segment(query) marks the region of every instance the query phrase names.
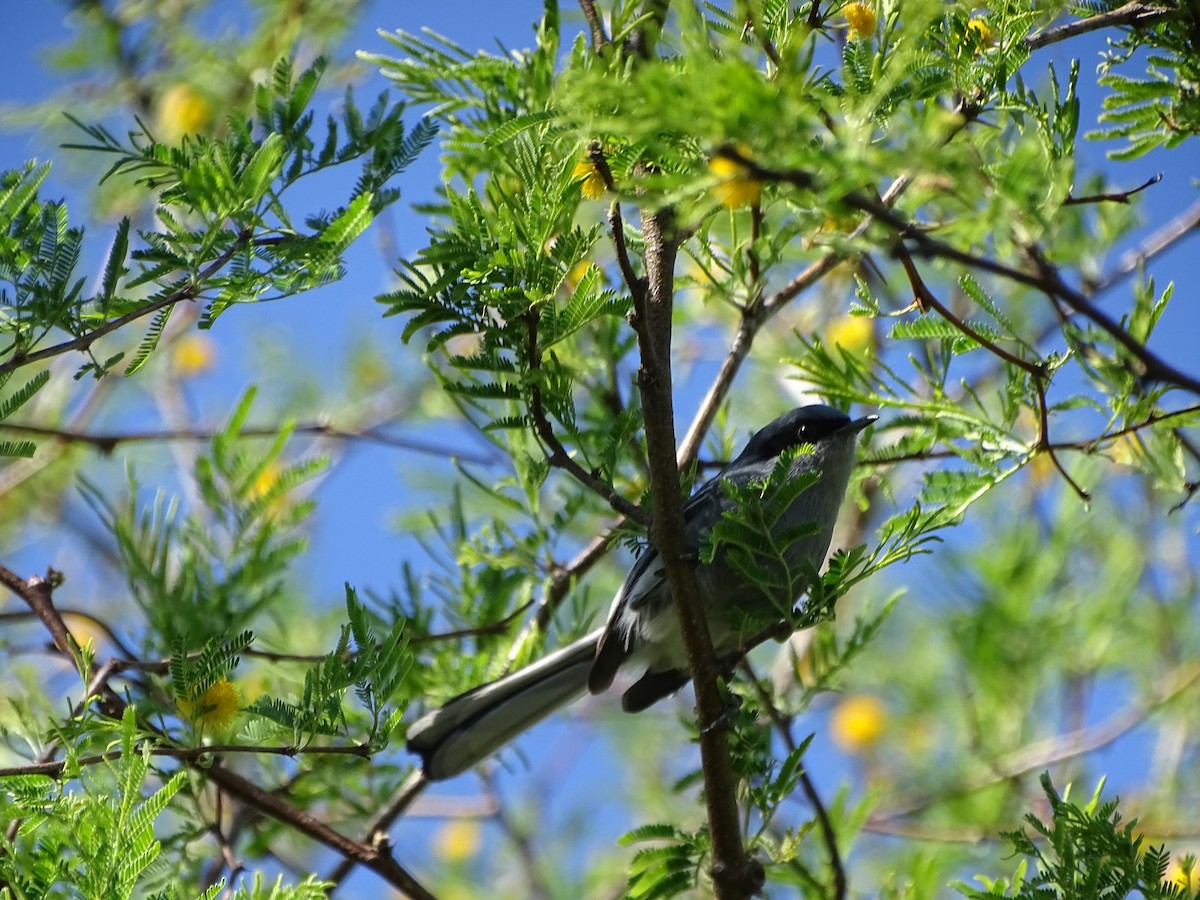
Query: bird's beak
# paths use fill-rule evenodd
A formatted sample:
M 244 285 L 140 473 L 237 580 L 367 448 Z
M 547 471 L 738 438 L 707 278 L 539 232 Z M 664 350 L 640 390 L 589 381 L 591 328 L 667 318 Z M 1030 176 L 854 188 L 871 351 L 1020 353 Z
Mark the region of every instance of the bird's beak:
M 879 417 L 875 415 L 870 415 L 865 417 L 854 420 L 848 423 L 839 430 L 841 433 L 856 434 L 860 432 L 868 426 L 877 421 Z

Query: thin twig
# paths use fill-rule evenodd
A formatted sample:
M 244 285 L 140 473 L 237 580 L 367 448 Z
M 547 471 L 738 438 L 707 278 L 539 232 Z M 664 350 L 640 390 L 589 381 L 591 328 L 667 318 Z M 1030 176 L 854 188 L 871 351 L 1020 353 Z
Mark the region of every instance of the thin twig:
M 838 846 L 836 833 L 827 810 L 808 773 L 807 766 L 802 765 L 798 773 L 802 788 L 815 814 L 830 860 L 830 866 L 834 879 L 834 900 L 845 900 L 848 889 L 847 877 Z M 766 711 L 776 730 L 784 740 L 790 753 L 795 753 L 797 746 L 791 728 L 791 717 L 786 717 L 776 706 L 747 660 L 743 658 L 740 664 L 759 700 L 760 706 Z
M 951 796 L 965 796 L 1002 781 L 1006 781 L 1094 751 L 1109 745 L 1140 725 L 1161 706 L 1190 689 L 1200 678 L 1200 665 L 1190 663 L 1175 670 L 1162 680 L 1152 696 L 1140 705 L 1130 707 L 1095 725 L 1034 742 L 995 761 L 988 776 L 969 783 L 941 796 L 900 799 L 885 811 L 872 815 L 869 822 L 876 824 L 888 822 L 915 813 Z
M 232 259 L 248 240 L 248 235 L 243 234 L 219 256 L 199 273 L 194 281 L 165 296 L 150 302 L 124 315 L 109 321 L 73 339 L 27 354 L 19 353 L 7 362 L 0 364 L 0 377 L 27 365 L 73 351 L 87 349 L 100 338 L 154 312 L 187 300 L 195 300 L 202 286 Z
M 5 421 L 0 423 L 0 430 L 46 437 L 62 443 L 80 443 L 88 445 L 105 454 L 113 452 L 120 444 L 155 442 L 191 441 L 208 441 L 222 432 L 218 429 L 201 428 L 119 432 L 91 432 L 68 428 Z M 493 463 L 495 458 L 434 443 L 389 435 L 374 427 L 361 430 L 342 429 L 325 422 L 299 423 L 291 428 L 293 434 L 310 435 L 348 441 L 359 441 L 408 450 L 445 459 L 457 459 L 483 465 Z M 238 432 L 242 438 L 277 437 L 281 431 L 280 427 L 265 426 L 261 427 L 245 427 Z
M 397 789 L 387 803 L 382 806 L 366 827 L 363 841 L 374 843 L 376 835 L 384 834 L 394 821 L 404 813 L 428 786 L 428 782 L 419 768 L 413 772 Z M 326 875 L 324 880 L 339 884 L 347 878 L 360 861 L 345 854 L 339 864 Z
M 304 756 L 354 756 L 369 760 L 374 752 L 368 744 L 318 747 L 215 744 L 193 747 L 154 746 L 147 750 L 150 756 L 189 761 L 205 760 L 219 754 L 259 754 L 292 757 Z M 66 760 L 30 763 L 25 765 L 0 768 L 0 777 L 24 775 L 44 775 L 57 778 L 61 776 L 66 766 Z M 120 759 L 122 755 L 122 750 L 112 750 L 104 753 L 75 758 L 72 763 L 81 767 L 91 766 Z
M 435 900 L 434 895 L 427 890 L 402 866 L 393 857 L 385 839 L 367 843 L 356 841 L 331 828 L 311 814 L 292 805 L 268 791 L 264 790 L 240 775 L 217 764 L 204 770 L 211 780 L 232 796 L 279 821 L 283 822 L 296 831 L 335 850 L 344 856 L 380 875 L 385 881 L 415 900 Z
M 1069 196 L 1062 201 L 1061 206 L 1092 204 L 1104 202 L 1115 202 L 1128 205 L 1131 197 L 1160 182 L 1163 178 L 1163 173 L 1159 172 L 1137 187 L 1125 191 L 1115 192 L 1109 192 L 1079 197 Z
M 541 351 L 538 345 L 539 311 L 532 308 L 526 313 L 527 351 L 527 363 L 530 369 L 529 406 L 530 415 L 535 431 L 546 448 L 546 460 L 549 465 L 564 470 L 584 486 L 602 498 L 618 513 L 645 526 L 649 526 L 649 516 L 647 512 L 624 497 L 613 486 L 582 467 L 567 451 L 557 437 L 545 411 L 540 385 L 538 380 L 541 358 Z
M 1200 395 L 1200 380 L 1171 365 L 1136 339 L 1116 320 L 1092 304 L 1085 295 L 1067 285 L 1036 247 L 1028 246 L 1024 248 L 1035 269 L 1032 273 L 1018 269 L 985 256 L 966 251 L 933 237 L 911 221 L 893 211 L 884 204 L 862 192 L 854 191 L 841 196 L 841 201 L 858 210 L 869 213 L 895 231 L 899 240 L 912 242 L 909 253 L 945 259 L 1032 287 L 1063 303 L 1101 328 L 1136 359 L 1141 369 L 1137 374 L 1146 379 L 1174 385 Z M 810 173 L 797 170 L 777 171 L 764 168 L 732 148 L 725 148 L 723 154 L 747 167 L 753 177 L 767 181 L 786 182 L 804 190 L 815 190 L 818 181 Z
M 1159 19 L 1176 12 L 1173 8 L 1158 6 L 1134 0 L 1113 10 L 1044 30 L 1027 38 L 1025 42 L 1028 49 L 1032 51 L 1083 34 L 1113 26 L 1126 25 L 1141 27 L 1151 24 Z

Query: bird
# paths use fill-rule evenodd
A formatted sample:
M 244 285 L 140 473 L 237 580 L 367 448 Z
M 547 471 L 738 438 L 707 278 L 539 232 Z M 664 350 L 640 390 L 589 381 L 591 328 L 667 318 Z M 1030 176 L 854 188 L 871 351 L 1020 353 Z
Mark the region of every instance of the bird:
M 763 619 L 781 620 L 803 592 L 805 581 L 796 574 L 818 570 L 826 555 L 853 466 L 856 438 L 877 416 L 854 419 L 834 407 L 816 404 L 791 409 L 755 433 L 738 456 L 696 491 L 684 505 L 685 538 L 695 554 L 697 587 L 717 659 L 738 661 L 747 638 L 760 632 Z M 650 546 L 635 559 L 613 600 L 605 625 L 527 666 L 457 696 L 419 718 L 407 731 L 407 747 L 422 758 L 422 772 L 429 782 L 452 778 L 483 762 L 541 719 L 588 693 L 606 692 L 621 673 L 636 678 L 622 695 L 622 710 L 637 713 L 682 689 L 691 677 L 675 610 L 658 553 Z M 771 526 L 771 538 L 789 537 L 781 562 L 763 564 L 762 577 L 747 578 L 745 565 L 733 565 L 727 548 L 719 543 L 710 562 L 700 562 L 700 552 L 713 527 L 738 505 L 732 496 L 740 486 L 777 484 L 768 479 L 783 454 L 797 447 L 785 480 L 817 476 L 814 483 L 800 491 Z M 748 632 L 747 622 L 757 619 L 761 626 Z

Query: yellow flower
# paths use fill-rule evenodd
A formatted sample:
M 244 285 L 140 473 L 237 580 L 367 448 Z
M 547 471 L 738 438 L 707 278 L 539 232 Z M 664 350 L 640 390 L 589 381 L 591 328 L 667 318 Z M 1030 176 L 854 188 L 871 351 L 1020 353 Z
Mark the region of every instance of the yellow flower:
M 604 179 L 599 170 L 590 158 L 585 157 L 577 162 L 572 173 L 573 178 L 584 178 L 580 186 L 582 196 L 587 199 L 596 200 L 603 198 L 606 188 Z
M 1163 884 L 1169 884 L 1183 888 L 1189 892 L 1189 896 L 1200 887 L 1200 866 L 1192 866 L 1190 873 L 1185 873 L 1184 868 L 1180 861 L 1173 856 L 1163 877 Z M 1183 859 L 1189 859 L 1194 863 L 1195 857 L 1187 857 Z
M 587 273 L 595 264 L 589 260 L 581 260 L 570 267 L 564 277 L 564 286 L 572 292 Z
M 1026 466 L 1031 486 L 1036 490 L 1046 487 L 1053 477 L 1055 469 L 1049 453 L 1043 452 L 1034 456 Z
M 827 337 L 828 343 L 842 348 L 852 353 L 857 353 L 867 350 L 874 342 L 874 333 L 872 321 L 869 317 L 845 315 L 830 323 L 827 329 Z
M 480 828 L 478 820 L 465 818 L 448 821 L 435 834 L 433 840 L 434 853 L 443 861 L 453 863 L 469 859 L 478 851 L 481 840 Z
M 858 754 L 866 751 L 876 744 L 886 727 L 887 712 L 881 700 L 871 695 L 852 695 L 845 698 L 835 709 L 830 722 L 831 736 L 835 744 L 847 753 Z
M 182 378 L 190 378 L 210 370 L 215 360 L 215 344 L 209 336 L 198 332 L 191 332 L 181 337 L 173 346 L 171 353 L 171 361 L 176 374 Z
M 227 678 L 221 678 L 193 700 L 180 699 L 178 705 L 181 712 L 196 725 L 211 728 L 217 731 L 224 731 L 231 725 L 241 707 L 241 696 L 237 687 Z
M 747 167 L 742 163 L 724 156 L 715 156 L 708 164 L 709 173 L 719 180 L 712 190 L 718 201 L 724 206 L 731 209 L 749 205 L 757 205 L 761 199 L 761 182 L 749 175 Z M 740 145 L 737 151 L 744 157 L 749 157 L 748 147 Z
M 853 2 L 846 5 L 841 11 L 850 26 L 847 40 L 857 40 L 861 38 L 867 38 L 874 33 L 877 22 L 877 15 L 873 5 L 865 2 Z
M 982 18 L 974 18 L 967 22 L 967 38 L 974 41 L 980 47 L 990 46 L 993 41 L 993 34 L 990 28 Z
M 1134 432 L 1126 432 L 1114 440 L 1107 448 L 1106 455 L 1115 462 L 1121 465 L 1129 467 L 1136 467 L 1140 461 L 1146 456 L 1146 451 L 1139 436 Z
M 273 488 L 281 473 L 281 468 L 277 463 L 273 462 L 265 466 L 255 477 L 250 487 L 248 496 L 250 500 L 256 500 L 265 496 Z
M 158 128 L 161 139 L 173 143 L 184 135 L 199 133 L 207 130 L 213 118 L 213 109 L 208 100 L 188 84 L 178 83 L 167 89 L 160 98 L 157 113 Z

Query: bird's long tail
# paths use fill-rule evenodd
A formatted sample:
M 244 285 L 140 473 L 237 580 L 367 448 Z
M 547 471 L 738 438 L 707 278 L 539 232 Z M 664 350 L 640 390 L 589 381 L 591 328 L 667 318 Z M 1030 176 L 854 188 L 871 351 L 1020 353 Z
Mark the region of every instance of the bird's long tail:
M 408 748 L 422 757 L 424 774 L 431 781 L 447 779 L 463 772 L 492 755 L 535 723 L 584 694 L 599 638 L 602 632 L 598 630 L 564 647 L 529 666 L 453 698 L 443 706 L 426 714 L 409 728 L 407 739 Z

